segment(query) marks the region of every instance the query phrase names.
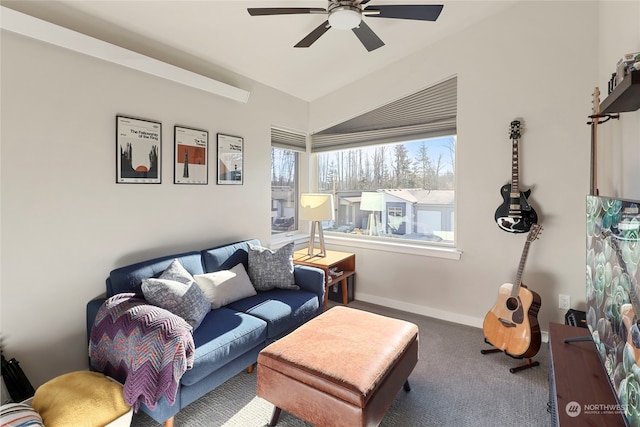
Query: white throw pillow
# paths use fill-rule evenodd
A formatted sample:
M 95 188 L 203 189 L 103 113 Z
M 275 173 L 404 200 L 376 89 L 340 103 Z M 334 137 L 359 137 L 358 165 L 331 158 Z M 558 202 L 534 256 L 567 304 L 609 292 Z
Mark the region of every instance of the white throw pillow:
M 229 270 L 225 270 L 193 276 L 196 282 L 211 303 L 211 308 L 216 309 L 238 300 L 257 294 L 242 263 L 240 263 Z

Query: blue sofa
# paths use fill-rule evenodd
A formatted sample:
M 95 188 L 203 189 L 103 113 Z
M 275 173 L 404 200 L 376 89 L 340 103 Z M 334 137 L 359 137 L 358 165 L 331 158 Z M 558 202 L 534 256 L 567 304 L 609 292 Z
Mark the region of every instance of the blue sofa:
M 276 289 L 262 292 L 210 311 L 193 334 L 195 349 L 193 368 L 186 371 L 181 379 L 175 402 L 172 406 L 163 397 L 153 411 L 142 403 L 141 408 L 159 423 L 165 423 L 183 408 L 255 363 L 259 352 L 270 343 L 287 334 L 322 312 L 324 297 L 324 273 L 321 269 L 295 265 L 294 270 L 295 283 L 301 290 L 288 290 Z M 161 257 L 111 270 L 106 282 L 106 295 L 89 301 L 87 305 L 87 331 L 89 335 L 98 311 L 106 299 L 116 294 L 133 292 L 141 295 L 141 283 L 143 279 L 159 276 L 174 259 L 178 259 L 188 272 L 194 275 L 230 269 L 241 262 L 248 268 L 248 244 L 260 245 L 259 241 L 254 239 L 203 250 Z

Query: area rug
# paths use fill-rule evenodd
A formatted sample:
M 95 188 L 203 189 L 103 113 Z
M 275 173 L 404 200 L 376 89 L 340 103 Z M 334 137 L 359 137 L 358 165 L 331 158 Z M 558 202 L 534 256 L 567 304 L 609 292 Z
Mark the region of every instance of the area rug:
M 420 332 L 420 360 L 409 378 L 412 389 L 409 393 L 400 389 L 393 404 L 382 422 L 380 427 L 447 427 L 514 426 L 545 427 L 550 426 L 550 416 L 547 410 L 548 392 L 548 348 L 546 342 L 534 359 L 541 365 L 514 374 L 508 370 L 524 362 L 501 353 L 482 355 L 480 350 L 488 348 L 481 329 L 458 324 L 360 302 L 353 301 L 351 307 L 406 320 L 417 324 Z M 175 419 L 175 427 L 207 426 L 250 427 L 263 427 L 268 424 L 274 405 L 256 396 L 256 375 L 243 372 L 178 413 Z M 283 411 L 277 426 L 286 427 L 311 427 L 311 425 Z M 156 427 L 160 425 L 140 411 L 133 418 L 132 427 Z M 335 363 L 349 363 L 349 361 L 336 359 Z

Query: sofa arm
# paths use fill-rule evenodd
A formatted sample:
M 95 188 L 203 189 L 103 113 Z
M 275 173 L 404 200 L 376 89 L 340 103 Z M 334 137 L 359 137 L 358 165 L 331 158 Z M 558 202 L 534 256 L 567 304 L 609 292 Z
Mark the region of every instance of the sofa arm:
M 294 267 L 294 273 L 295 283 L 303 290 L 314 293 L 318 295 L 319 306 L 322 310 L 324 304 L 325 282 L 325 274 L 323 270 L 315 267 L 296 265 Z

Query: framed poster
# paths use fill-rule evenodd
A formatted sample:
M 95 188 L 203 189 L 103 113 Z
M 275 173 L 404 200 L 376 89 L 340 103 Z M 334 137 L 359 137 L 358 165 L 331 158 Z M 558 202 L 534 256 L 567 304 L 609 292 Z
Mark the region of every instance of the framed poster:
M 217 174 L 217 184 L 243 185 L 243 138 L 221 134 L 217 134 L 217 157 L 218 161 Z
M 161 123 L 153 121 L 122 116 L 116 116 L 116 183 L 150 183 L 157 184 L 161 183 Z
M 175 145 L 174 158 L 174 184 L 208 184 L 208 131 L 189 128 L 175 125 L 174 130 L 174 141 Z

